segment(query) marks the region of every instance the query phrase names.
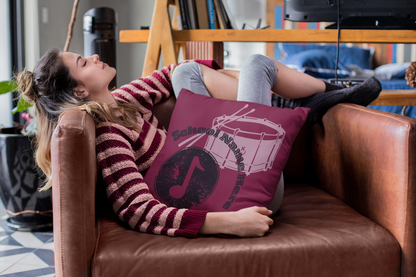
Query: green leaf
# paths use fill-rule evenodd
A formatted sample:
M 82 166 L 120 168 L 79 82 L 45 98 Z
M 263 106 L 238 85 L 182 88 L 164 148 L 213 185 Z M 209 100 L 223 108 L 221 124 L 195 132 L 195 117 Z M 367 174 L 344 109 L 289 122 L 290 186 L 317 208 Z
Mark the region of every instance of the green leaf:
M 18 85 L 16 81 L 11 80 L 9 81 L 4 81 L 0 82 L 0 95 L 3 94 L 11 92 L 14 92 L 18 90 Z
M 32 106 L 33 105 L 29 103 L 22 98 L 20 98 L 18 102 L 17 107 L 15 107 L 12 111 L 13 114 L 15 114 L 15 113 L 24 111 L 28 108 Z

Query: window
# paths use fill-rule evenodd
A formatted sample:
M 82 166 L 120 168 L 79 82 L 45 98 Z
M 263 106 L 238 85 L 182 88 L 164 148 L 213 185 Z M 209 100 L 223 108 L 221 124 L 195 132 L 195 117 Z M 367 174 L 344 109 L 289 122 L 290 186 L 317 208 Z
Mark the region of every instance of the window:
M 2 41 L 6 41 L 9 43 L 0 43 L 0 81 L 9 80 L 11 76 L 11 64 L 10 33 L 10 24 L 9 1 L 7 0 L 0 0 L 0 36 L 2 39 Z M 11 112 L 12 106 L 12 96 L 9 94 L 5 95 L 0 95 L 0 125 L 7 127 L 12 126 L 12 116 Z

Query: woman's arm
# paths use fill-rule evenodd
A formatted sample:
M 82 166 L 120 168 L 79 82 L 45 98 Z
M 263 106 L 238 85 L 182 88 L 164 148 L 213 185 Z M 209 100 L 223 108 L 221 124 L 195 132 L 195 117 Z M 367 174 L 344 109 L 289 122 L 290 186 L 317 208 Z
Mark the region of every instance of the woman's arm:
M 242 237 L 256 237 L 263 236 L 268 231 L 270 226 L 273 224 L 273 220 L 267 216 L 273 212 L 263 207 L 251 207 L 249 208 L 242 209 L 236 212 L 209 212 L 207 215 L 204 223 L 199 231 L 199 234 L 225 234 L 236 235 Z

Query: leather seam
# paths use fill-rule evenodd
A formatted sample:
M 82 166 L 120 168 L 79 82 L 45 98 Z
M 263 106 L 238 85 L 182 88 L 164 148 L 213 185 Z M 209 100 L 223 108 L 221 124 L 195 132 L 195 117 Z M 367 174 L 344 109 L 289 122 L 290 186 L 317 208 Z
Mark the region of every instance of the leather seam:
M 60 225 L 61 249 L 61 260 L 63 277 L 67 276 L 66 275 L 64 257 L 64 247 L 65 243 L 64 242 L 63 222 L 64 221 L 60 220 Z M 58 154 L 57 152 L 58 158 L 58 172 L 57 172 L 59 187 L 60 185 L 61 186 L 60 177 L 60 170 L 62 165 L 61 160 L 61 139 L 59 135 L 60 132 L 61 134 L 61 127 L 58 126 L 58 134 L 57 139 L 58 147 Z M 62 191 L 61 187 L 59 189 L 60 196 L 60 202 L 59 200 L 60 208 L 60 212 L 62 213 L 63 204 L 62 202 L 63 198 Z
M 405 251 L 401 251 L 401 272 L 403 276 L 405 273 L 405 269 L 404 264 L 405 262 L 403 258 L 403 254 L 407 249 L 407 243 L 409 224 L 409 208 L 411 204 L 409 200 L 413 198 L 409 195 L 412 191 L 409 187 L 411 182 L 410 175 L 411 170 L 410 165 L 411 167 L 411 161 L 412 157 L 410 151 L 408 151 L 408 167 L 407 171 L 408 173 L 407 178 L 406 195 L 406 199 L 405 220 L 404 229 L 403 250 Z M 410 150 L 411 138 L 410 134 L 411 134 L 412 129 L 410 125 L 409 128 L 409 138 L 407 144 L 407 149 Z
M 93 260 L 94 260 L 94 264 L 97 262 L 95 262 L 96 260 L 96 255 L 98 251 L 98 247 L 100 238 L 101 230 L 101 222 L 102 221 L 98 220 L 97 227 L 97 237 L 95 245 Z M 95 276 L 95 267 L 96 266 L 92 267 L 92 269 L 91 276 Z
M 87 253 L 87 241 L 85 240 L 86 238 L 86 232 L 85 228 L 86 228 L 85 224 L 83 224 L 84 228 L 84 235 L 83 252 L 84 258 L 83 258 L 86 271 L 86 272 L 90 271 L 88 269 L 87 256 L 86 251 Z M 82 137 L 84 140 L 85 136 L 85 113 L 82 113 L 81 123 Z M 83 221 L 86 220 L 86 211 L 85 213 L 86 207 L 84 206 L 82 213 L 82 217 Z M 83 176 L 82 180 L 86 181 L 85 180 L 85 175 L 86 177 L 85 170 L 85 166 L 86 168 L 85 164 L 82 168 L 83 168 L 82 172 Z M 82 198 L 82 203 L 85 203 L 85 194 L 82 194 L 83 200 Z

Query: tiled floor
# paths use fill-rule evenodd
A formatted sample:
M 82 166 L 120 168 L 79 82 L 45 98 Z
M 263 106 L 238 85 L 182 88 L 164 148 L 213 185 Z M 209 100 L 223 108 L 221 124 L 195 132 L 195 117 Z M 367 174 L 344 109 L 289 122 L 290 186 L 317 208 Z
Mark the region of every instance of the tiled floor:
M 8 216 L 4 211 L 1 202 L 0 204 L 0 276 L 5 277 L 50 277 L 55 276 L 54 272 L 53 241 L 53 237 L 52 232 L 21 232 L 12 230 L 6 225 L 5 220 Z

